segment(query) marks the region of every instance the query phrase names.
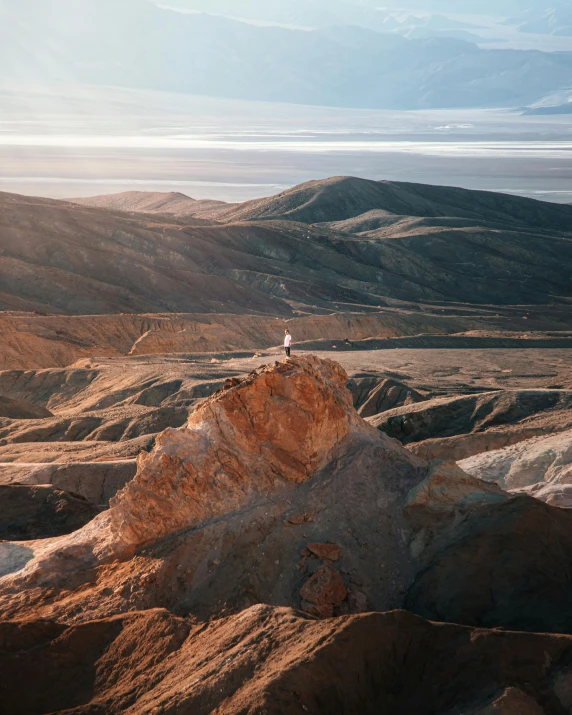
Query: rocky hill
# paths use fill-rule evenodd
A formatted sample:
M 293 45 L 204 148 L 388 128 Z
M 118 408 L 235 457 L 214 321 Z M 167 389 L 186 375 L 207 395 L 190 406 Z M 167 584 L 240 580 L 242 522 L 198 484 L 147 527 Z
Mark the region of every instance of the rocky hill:
M 28 715 L 146 712 L 246 713 L 373 713 L 562 715 L 571 710 L 572 493 L 570 489 L 572 381 L 570 292 L 571 208 L 483 192 L 341 177 L 303 185 L 277 196 L 236 206 L 171 195 L 129 193 L 74 203 L 0 194 L 0 302 L 7 310 L 0 315 L 0 658 L 0 712 Z M 295 335 L 294 357 L 277 363 L 285 326 Z
M 565 231 L 569 231 L 572 214 L 570 207 L 503 194 L 457 188 L 390 181 L 374 181 L 350 177 L 333 177 L 328 179 L 309 182 L 292 188 L 273 197 L 247 202 L 216 214 L 221 219 L 233 220 L 278 219 L 314 223 L 335 222 L 356 218 L 374 209 L 393 216 L 458 218 L 487 224 L 514 225 Z
M 228 209 L 229 205 L 223 202 L 211 200 L 196 200 L 181 193 L 173 192 L 164 193 L 158 192 L 147 192 L 129 191 L 116 194 L 73 199 L 73 203 L 96 208 L 102 208 L 126 212 L 133 212 L 151 214 L 165 214 L 200 220 L 206 215 L 216 214 L 217 209 L 223 210 Z
M 164 712 L 233 713 L 375 712 L 383 707 L 396 715 L 469 712 L 561 715 L 570 709 L 571 601 L 572 513 L 479 479 L 450 463 L 428 465 L 361 418 L 353 405 L 391 407 L 391 396 L 407 409 L 430 404 L 429 396 L 397 382 L 354 375 L 351 394 L 344 370 L 333 361 L 307 356 L 261 366 L 227 381 L 192 411 L 182 429 L 166 429 L 138 458 L 137 472 L 97 515 L 92 502 L 63 494 L 52 487 L 4 486 L 13 512 L 29 514 L 35 532 L 21 534 L 3 511 L 2 524 L 10 536 L 0 546 L 0 664 L 6 679 L 0 691 L 0 709 L 12 713 Z M 45 382 L 43 404 L 89 406 L 95 397 L 97 379 L 79 374 L 60 381 L 59 398 L 49 401 Z M 134 383 L 122 396 L 139 404 L 168 393 Z M 19 394 L 40 391 L 41 374 L 19 385 Z M 55 536 L 41 529 L 43 523 L 60 532 Z M 56 500 L 63 502 L 54 522 Z
M 569 531 L 570 512 L 562 512 L 527 496 L 516 497 L 448 465 L 428 466 L 357 416 L 342 368 L 331 361 L 305 357 L 259 368 L 242 378 L 232 379 L 191 413 L 183 429 L 168 429 L 156 438 L 151 452 L 139 455 L 137 475 L 110 501 L 109 509 L 70 536 L 4 544 L 0 549 L 0 596 L 3 612 L 11 617 L 38 616 L 73 622 L 161 606 L 183 615 L 211 617 L 221 608 L 238 610 L 256 602 L 297 607 L 320 618 L 368 608 L 385 610 L 406 605 L 411 610 L 462 623 L 570 632 L 572 624 L 559 604 L 568 592 L 568 581 L 538 583 L 533 610 L 523 604 L 521 586 L 542 560 L 544 568 L 568 568 L 562 560 L 572 549 Z M 561 547 L 546 561 L 543 542 L 534 543 L 537 525 L 546 523 Z M 503 575 L 495 544 L 501 539 L 508 549 L 508 533 L 514 555 L 511 573 Z M 485 593 L 495 568 L 500 601 L 490 603 Z M 462 560 L 477 538 L 482 541 L 481 554 Z M 467 568 L 480 576 L 463 584 L 462 571 Z M 450 567 L 460 580 L 449 593 Z M 515 519 L 522 523 L 519 532 L 510 527 Z M 465 595 L 470 582 L 474 596 Z M 93 581 L 94 567 L 100 575 Z

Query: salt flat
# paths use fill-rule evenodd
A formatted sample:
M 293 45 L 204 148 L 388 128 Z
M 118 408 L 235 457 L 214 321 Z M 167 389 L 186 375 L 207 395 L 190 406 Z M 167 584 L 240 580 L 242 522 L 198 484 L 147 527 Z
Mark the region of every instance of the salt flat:
M 237 101 L 145 91 L 63 86 L 23 93 L 11 87 L 0 91 L 0 190 L 54 197 L 81 196 L 122 191 L 131 188 L 150 191 L 179 191 L 200 198 L 240 201 L 271 194 L 320 175 L 357 175 L 374 179 L 407 180 L 505 192 L 563 202 L 572 201 L 572 131 L 567 116 L 523 116 L 519 112 L 504 110 L 438 110 L 402 112 L 327 108 Z

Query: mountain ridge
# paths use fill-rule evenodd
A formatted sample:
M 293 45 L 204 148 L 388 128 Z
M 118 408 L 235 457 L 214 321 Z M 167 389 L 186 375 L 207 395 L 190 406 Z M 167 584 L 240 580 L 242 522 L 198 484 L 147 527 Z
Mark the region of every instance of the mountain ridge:
M 424 303 L 438 301 L 480 305 L 502 305 L 564 303 L 572 297 L 567 267 L 572 257 L 572 235 L 568 231 L 572 207 L 506 195 L 451 188 L 335 177 L 295 187 L 274 197 L 237 205 L 201 204 L 201 219 L 176 214 L 180 206 L 194 205 L 192 199 L 135 195 L 120 198 L 125 208 L 158 202 L 160 212 L 170 204 L 175 214 L 117 211 L 117 194 L 109 198 L 110 209 L 86 205 L 0 193 L 0 274 L 2 281 L 0 309 L 78 314 L 127 313 L 240 313 L 290 316 L 299 311 L 310 313 L 329 311 L 369 312 L 393 300 Z M 372 224 L 370 211 L 378 211 Z
M 204 219 L 206 215 L 217 209 L 225 209 L 230 205 L 225 202 L 214 200 L 198 200 L 180 192 L 159 192 L 128 191 L 119 193 L 80 198 L 71 198 L 66 201 L 92 208 L 101 208 L 125 212 L 173 215 L 179 217 L 191 217 L 199 219 Z
M 569 83 L 572 75 L 572 53 L 543 53 L 538 51 L 481 49 L 476 44 L 448 37 L 409 39 L 388 32 L 375 34 L 368 28 L 342 26 L 337 32 L 256 25 L 221 16 L 178 12 L 143 0 L 132 0 L 119 6 L 109 0 L 83 0 L 81 12 L 71 0 L 28 0 L 15 6 L 0 6 L 4 14 L 0 30 L 0 65 L 11 68 L 7 80 L 23 86 L 51 81 L 169 91 L 239 99 L 312 105 L 386 109 L 526 106 Z M 66 16 L 66 24 L 57 22 Z
M 562 209 L 556 204 L 502 194 L 491 192 L 394 181 L 375 181 L 347 176 L 340 176 L 301 184 L 272 197 L 249 201 L 226 210 L 222 207 L 218 219 L 247 220 L 267 219 L 294 220 L 310 223 L 341 221 L 354 218 L 373 209 L 383 210 L 389 213 L 402 216 L 436 217 L 441 216 L 519 222 L 519 213 L 528 208 L 526 223 L 530 225 L 560 227 L 568 226 L 572 216 L 572 212 L 567 205 Z

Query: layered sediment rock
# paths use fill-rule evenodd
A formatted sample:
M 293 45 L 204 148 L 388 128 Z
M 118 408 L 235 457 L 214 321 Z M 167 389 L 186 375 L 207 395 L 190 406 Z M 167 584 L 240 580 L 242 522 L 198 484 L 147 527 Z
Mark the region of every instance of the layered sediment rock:
M 10 399 L 0 395 L 0 418 L 4 418 L 22 420 L 31 420 L 51 417 L 52 413 L 48 410 L 40 406 L 21 401 Z
M 512 491 L 526 491 L 536 498 L 558 507 L 572 507 L 572 430 L 546 437 L 528 440 L 509 447 L 480 454 L 462 461 L 460 465 L 465 471 L 487 482 L 495 482 L 505 489 Z
M 404 405 L 409 405 L 426 400 L 428 398 L 416 390 L 398 381 L 388 378 L 381 379 L 373 376 L 349 380 L 348 386 L 354 396 L 354 403 L 360 415 L 364 418 L 371 417 L 383 412 L 400 407 Z
M 369 602 L 382 609 L 398 606 L 413 577 L 407 543 L 407 524 L 402 509 L 407 493 L 426 473 L 423 464 L 356 415 L 344 370 L 333 362 L 307 356 L 261 368 L 242 380 L 232 380 L 191 414 L 187 426 L 160 434 L 152 453 L 140 455 L 138 475 L 111 500 L 110 510 L 68 538 L 28 543 L 18 551 L 9 544 L 0 547 L 3 603 L 12 614 L 39 610 L 68 620 L 163 605 L 183 613 L 212 613 L 220 602 L 236 608 L 260 601 L 281 605 L 301 604 L 301 589 L 320 567 L 319 558 L 299 566 L 299 552 L 307 543 L 339 545 L 342 556 L 335 568 L 349 596 L 367 584 Z M 66 590 L 46 605 L 41 590 L 30 591 L 30 585 Z M 100 567 L 93 590 L 79 587 L 93 579 L 92 569 Z M 372 558 L 384 566 L 371 573 Z M 342 609 L 350 610 L 349 599 Z
M 500 390 L 473 395 L 458 395 L 450 397 L 441 397 L 411 405 L 406 405 L 368 419 L 371 423 L 387 434 L 407 445 L 416 444 L 425 440 L 440 439 L 480 433 L 493 429 L 508 431 L 517 423 L 522 440 L 544 433 L 568 428 L 571 419 L 572 391 L 568 390 Z M 564 426 L 555 427 L 559 417 Z
M 208 520 L 239 509 L 256 499 L 281 489 L 289 483 L 302 484 L 329 461 L 333 448 L 352 432 L 374 435 L 374 431 L 355 415 L 350 395 L 345 387 L 347 376 L 337 363 L 310 358 L 300 358 L 257 371 L 242 381 L 229 380 L 223 391 L 201 405 L 190 417 L 185 430 L 167 430 L 157 440 L 156 447 L 150 455 L 141 457 L 137 476 L 111 503 L 112 524 L 117 533 L 137 544 L 157 539 L 182 528 L 196 527 Z
M 404 606 L 427 617 L 478 625 L 572 633 L 572 622 L 564 605 L 572 596 L 569 573 L 572 556 L 572 514 L 527 497 L 515 497 L 448 464 L 428 467 L 397 443 L 358 417 L 342 369 L 331 361 L 304 356 L 260 368 L 241 380 L 233 379 L 192 413 L 185 428 L 164 431 L 149 454 L 140 455 L 137 476 L 111 500 L 111 508 L 78 531 L 57 539 L 0 544 L 0 606 L 7 617 L 42 617 L 77 623 L 134 610 L 164 607 L 179 615 L 206 619 L 258 603 L 297 607 L 322 617 Z M 551 578 L 539 578 L 549 570 Z

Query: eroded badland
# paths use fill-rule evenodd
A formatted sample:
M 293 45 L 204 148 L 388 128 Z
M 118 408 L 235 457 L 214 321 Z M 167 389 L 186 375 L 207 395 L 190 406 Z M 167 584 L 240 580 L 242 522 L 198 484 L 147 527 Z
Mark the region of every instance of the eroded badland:
M 16 715 L 59 713 L 334 713 L 563 715 L 572 711 L 572 455 L 572 207 L 483 192 L 342 177 L 306 184 L 269 199 L 233 205 L 176 195 L 131 193 L 65 202 L 0 194 L 0 207 L 0 711 Z M 285 360 L 281 344 L 286 327 L 294 337 L 293 357 Z

